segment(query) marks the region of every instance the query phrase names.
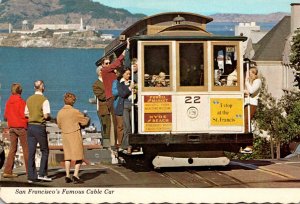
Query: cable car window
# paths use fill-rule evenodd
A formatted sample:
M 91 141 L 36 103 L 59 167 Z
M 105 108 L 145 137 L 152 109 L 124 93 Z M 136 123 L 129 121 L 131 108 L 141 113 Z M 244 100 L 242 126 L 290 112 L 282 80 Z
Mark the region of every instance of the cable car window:
M 145 45 L 144 48 L 144 86 L 147 87 L 170 87 L 170 66 L 169 49 L 169 45 Z
M 202 43 L 181 43 L 179 44 L 180 66 L 180 86 L 204 86 L 204 47 Z
M 214 86 L 223 86 L 236 87 L 238 84 L 237 62 L 236 46 L 228 45 L 215 45 L 213 49 L 214 65 Z

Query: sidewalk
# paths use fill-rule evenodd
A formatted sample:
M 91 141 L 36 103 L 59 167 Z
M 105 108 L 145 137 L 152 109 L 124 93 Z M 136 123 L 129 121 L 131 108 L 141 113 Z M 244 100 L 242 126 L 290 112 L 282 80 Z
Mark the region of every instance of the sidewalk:
M 275 159 L 273 160 L 254 160 L 236 161 L 232 161 L 233 164 L 239 164 L 245 167 L 252 169 L 259 169 L 267 172 L 274 173 L 283 177 L 290 179 L 300 180 L 300 159 L 281 159 L 279 160 Z

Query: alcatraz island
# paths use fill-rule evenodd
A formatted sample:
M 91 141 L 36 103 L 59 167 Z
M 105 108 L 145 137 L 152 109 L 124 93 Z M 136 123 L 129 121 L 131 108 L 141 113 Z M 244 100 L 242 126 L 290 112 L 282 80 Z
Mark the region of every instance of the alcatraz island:
M 28 23 L 27 19 L 22 21 L 22 29 L 13 30 L 11 24 L 7 24 L 9 29 L 8 33 L 0 33 L 0 46 L 5 47 L 21 47 L 25 48 L 30 47 L 40 47 L 63 48 L 103 48 L 110 42 L 114 39 L 113 34 L 102 34 L 101 32 L 90 26 L 84 26 L 82 17 L 79 24 L 34 24 L 33 28 L 29 29 Z

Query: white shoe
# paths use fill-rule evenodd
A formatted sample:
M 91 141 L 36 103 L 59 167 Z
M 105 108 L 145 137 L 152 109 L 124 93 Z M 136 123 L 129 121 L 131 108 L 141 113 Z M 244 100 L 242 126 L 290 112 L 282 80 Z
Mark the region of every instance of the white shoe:
M 52 181 L 52 178 L 50 178 L 46 176 L 38 176 L 38 179 L 44 181 Z

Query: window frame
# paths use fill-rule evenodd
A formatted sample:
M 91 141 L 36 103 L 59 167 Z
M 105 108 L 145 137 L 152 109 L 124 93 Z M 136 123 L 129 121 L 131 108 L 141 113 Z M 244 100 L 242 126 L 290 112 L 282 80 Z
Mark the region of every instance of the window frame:
M 142 91 L 153 92 L 161 92 L 172 91 L 173 84 L 172 69 L 172 42 L 159 42 L 155 41 L 157 42 L 141 42 L 141 62 L 142 62 L 141 66 L 142 74 Z M 169 50 L 169 74 L 170 86 L 168 87 L 145 87 L 145 54 L 144 50 L 145 46 L 168 46 Z
M 235 41 L 227 42 L 229 41 L 221 41 L 219 42 L 211 42 L 211 83 L 212 91 L 241 91 L 241 83 L 243 83 L 241 80 L 240 76 L 241 72 L 240 61 L 240 43 Z M 214 69 L 215 65 L 214 56 L 214 47 L 216 46 L 233 46 L 236 48 L 237 60 L 236 69 L 237 73 L 237 77 L 238 81 L 237 82 L 237 86 L 215 86 L 214 81 L 214 73 L 215 75 Z
M 177 41 L 176 44 L 176 57 L 177 55 L 176 64 L 176 73 L 177 71 L 176 78 L 176 85 L 177 91 L 186 92 L 196 91 L 207 92 L 208 90 L 208 73 L 207 50 L 207 46 L 208 46 L 206 41 Z M 204 81 L 204 85 L 202 86 L 181 86 L 180 83 L 180 49 L 180 44 L 202 44 L 203 46 L 203 57 Z

